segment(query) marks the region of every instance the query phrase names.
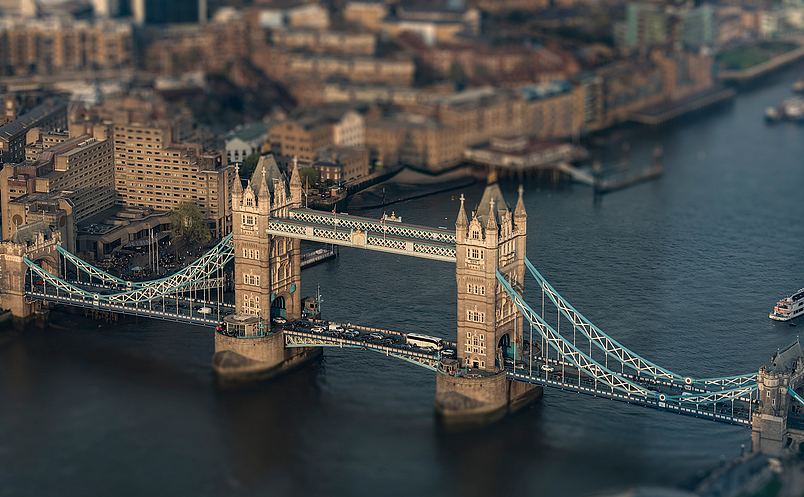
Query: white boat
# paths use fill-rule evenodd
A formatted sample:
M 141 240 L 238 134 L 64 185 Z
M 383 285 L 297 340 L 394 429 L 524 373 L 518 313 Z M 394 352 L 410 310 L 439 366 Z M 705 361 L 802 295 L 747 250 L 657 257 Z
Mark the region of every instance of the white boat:
M 780 321 L 787 321 L 804 314 L 804 287 L 791 296 L 788 296 L 780 300 L 775 306 L 773 311 L 769 314 L 769 318 Z

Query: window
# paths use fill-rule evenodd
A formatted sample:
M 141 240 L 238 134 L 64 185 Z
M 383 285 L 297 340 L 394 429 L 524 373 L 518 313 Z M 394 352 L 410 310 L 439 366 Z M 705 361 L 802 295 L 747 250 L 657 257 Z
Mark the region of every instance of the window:
M 469 259 L 482 260 L 483 260 L 483 258 L 484 252 L 477 248 L 467 248 L 467 256 Z
M 257 275 L 244 274 L 244 284 L 249 285 L 255 286 L 259 286 L 260 284 L 260 277 L 261 276 Z

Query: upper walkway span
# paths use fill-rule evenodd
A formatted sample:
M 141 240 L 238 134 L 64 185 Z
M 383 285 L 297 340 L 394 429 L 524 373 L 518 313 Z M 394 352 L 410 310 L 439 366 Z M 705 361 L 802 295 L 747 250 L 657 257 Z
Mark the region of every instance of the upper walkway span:
M 287 218 L 269 218 L 266 234 L 340 245 L 456 263 L 455 232 L 449 230 L 355 216 L 342 213 L 328 213 L 306 209 L 291 209 Z

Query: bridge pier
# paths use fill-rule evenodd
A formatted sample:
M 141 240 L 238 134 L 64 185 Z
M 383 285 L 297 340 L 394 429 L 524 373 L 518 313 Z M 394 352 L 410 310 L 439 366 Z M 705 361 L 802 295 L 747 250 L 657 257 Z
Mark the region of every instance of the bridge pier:
M 437 377 L 435 407 L 440 425 L 447 431 L 461 431 L 479 428 L 498 421 L 508 414 L 514 413 L 542 395 L 543 387 L 508 380 L 504 371 L 478 378 L 463 376 L 452 376 L 439 371 Z
M 215 336 L 215 351 L 212 361 L 212 366 L 216 377 L 221 384 L 234 384 L 265 380 L 299 367 L 320 357 L 323 351 L 322 347 L 298 348 L 286 348 L 284 334 L 279 332 L 259 337 L 231 337 L 216 331 Z

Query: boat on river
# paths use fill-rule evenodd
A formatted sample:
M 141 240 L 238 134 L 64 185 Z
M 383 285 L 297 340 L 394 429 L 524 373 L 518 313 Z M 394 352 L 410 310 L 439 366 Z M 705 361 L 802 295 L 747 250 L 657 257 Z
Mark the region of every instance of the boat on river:
M 804 79 L 800 79 L 800 80 L 795 81 L 792 86 L 792 91 L 798 93 L 804 93 Z
M 804 314 L 804 287 L 797 292 L 780 300 L 769 315 L 769 318 L 780 321 L 788 321 L 801 315 Z
M 785 100 L 776 107 L 768 107 L 765 111 L 765 120 L 772 122 L 783 120 L 800 121 L 804 121 L 804 98 L 798 97 L 795 97 Z

